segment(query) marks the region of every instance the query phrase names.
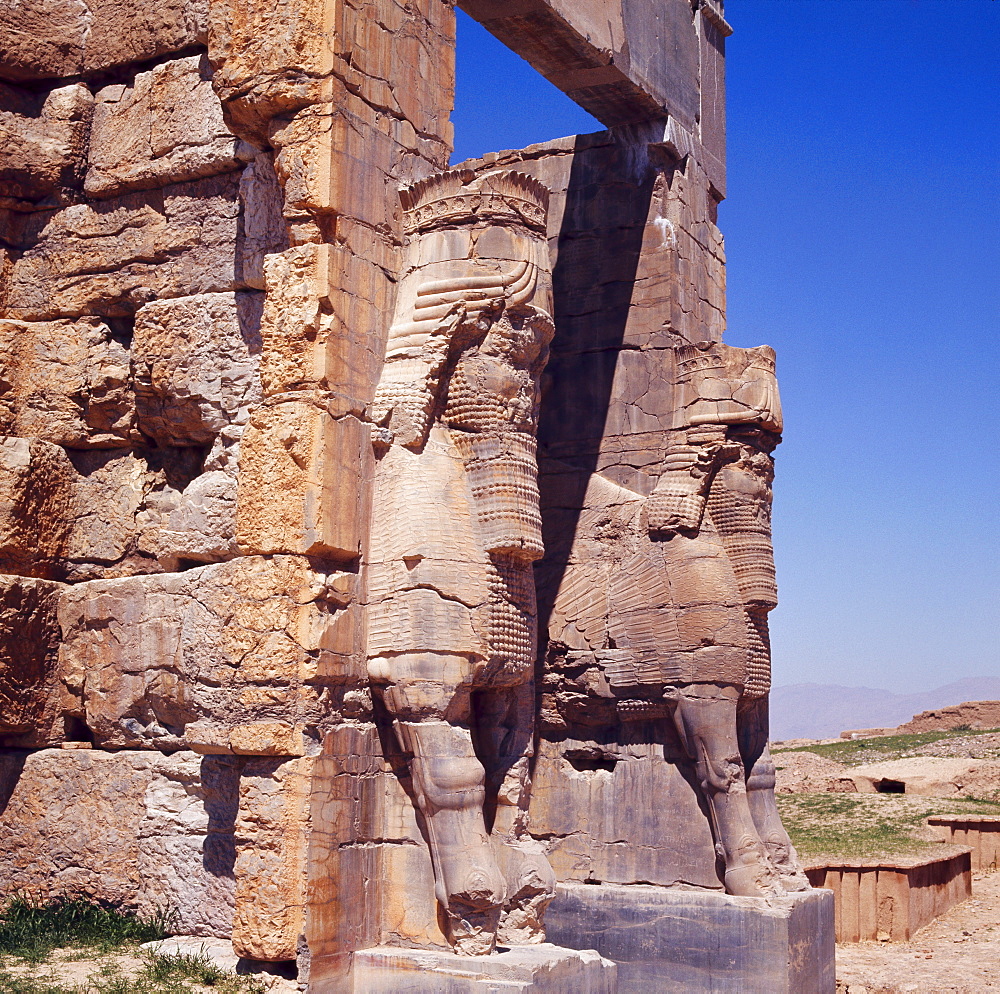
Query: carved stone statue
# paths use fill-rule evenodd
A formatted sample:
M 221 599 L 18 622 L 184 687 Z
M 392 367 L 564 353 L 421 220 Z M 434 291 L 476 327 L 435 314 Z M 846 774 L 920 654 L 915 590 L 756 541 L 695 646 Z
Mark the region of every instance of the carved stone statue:
M 551 642 L 588 651 L 568 654 L 576 660 L 592 659 L 598 673 L 589 682 L 614 703 L 618 722 L 672 722 L 693 765 L 729 894 L 766 897 L 809 886 L 778 815 L 774 798 L 774 766 L 767 748 L 767 699 L 770 683 L 769 612 L 777 603 L 770 530 L 772 455 L 783 427 L 771 348 L 743 350 L 712 342 L 672 349 L 675 418 L 654 490 L 645 497 L 598 474 L 591 475 L 571 557 L 556 597 L 549 633 Z
M 545 227 L 548 193 L 539 183 L 519 173 L 497 172 L 476 178 L 472 173 L 449 170 L 401 192 L 408 254 L 372 417 L 380 428 L 368 566 L 368 669 L 408 761 L 412 791 L 432 857 L 437 895 L 455 951 L 466 954 L 490 953 L 498 935 L 504 943 L 542 941 L 541 914 L 554 892 L 554 879 L 541 849 L 526 836 L 526 811 L 534 711 L 533 672 L 537 642 L 533 564 L 542 554 L 535 439 L 539 381 L 553 331 Z

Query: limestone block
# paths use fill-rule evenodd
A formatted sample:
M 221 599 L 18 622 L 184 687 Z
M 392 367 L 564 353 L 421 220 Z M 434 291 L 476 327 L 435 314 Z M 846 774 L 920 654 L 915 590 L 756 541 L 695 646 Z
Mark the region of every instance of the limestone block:
M 283 216 L 284 194 L 274 169 L 273 152 L 259 152 L 246 166 L 241 175 L 239 194 L 243 208 L 237 276 L 243 285 L 263 290 L 265 286 L 264 277 L 264 261 L 267 254 L 282 252 L 288 248 L 287 230 Z
M 173 754 L 47 749 L 35 752 L 0 752 L 0 893 L 24 892 L 38 899 L 80 893 L 149 915 L 165 908 L 177 909 L 177 931 L 190 935 L 229 936 L 234 900 L 233 862 L 234 858 L 233 830 L 238 788 L 238 762 L 229 757 L 202 757 L 186 751 Z
M 771 901 L 643 885 L 636 886 L 561 884 L 547 916 L 549 941 L 572 948 L 593 949 L 618 964 L 618 994 L 646 994 L 651 991 L 675 994 L 703 991 L 737 994 L 754 991 L 770 994 L 835 994 L 834 896 L 825 890 L 808 890 Z
M 207 0 L 168 0 L 155 4 L 132 0 L 23 0 L 0 8 L 0 78 L 16 81 L 69 76 L 145 60 L 205 42 Z
M 210 444 L 229 423 L 246 423 L 251 409 L 261 401 L 257 364 L 260 347 L 259 329 L 262 294 L 244 292 L 203 294 L 152 302 L 137 311 L 132 349 L 133 369 L 138 423 L 143 433 L 166 445 L 187 445 Z
M 530 812 L 532 834 L 545 840 L 550 861 L 560 881 L 596 880 L 625 884 L 648 882 L 669 886 L 682 885 L 721 890 L 714 859 L 714 842 L 709 826 L 701 814 L 697 795 L 689 781 L 693 775 L 678 766 L 678 743 L 669 748 L 674 762 L 663 762 L 665 745 L 600 746 L 595 743 L 567 739 L 557 744 L 542 739 L 533 779 Z M 686 825 L 680 837 L 670 826 Z M 656 805 L 647 804 L 647 797 L 658 797 Z
M 0 429 L 11 435 L 38 438 L 70 448 L 114 448 L 128 446 L 142 440 L 135 428 L 135 407 L 130 385 L 129 350 L 114 338 L 110 328 L 97 317 L 42 322 L 0 321 L 0 380 L 6 388 L 0 399 Z
M 77 474 L 73 482 L 71 501 L 60 510 L 69 525 L 69 533 L 64 552 L 66 567 L 75 579 L 86 579 L 93 575 L 101 576 L 102 572 L 91 572 L 87 566 L 108 567 L 121 562 L 131 552 L 134 540 L 136 515 L 141 507 L 144 497 L 154 484 L 154 475 L 145 459 L 130 452 L 92 451 L 80 453 L 76 458 Z
M 280 0 L 269 0 L 263 3 L 247 3 L 242 0 L 221 0 L 210 4 L 208 28 L 209 54 L 216 71 L 214 83 L 227 112 L 242 136 L 265 137 L 268 119 L 278 114 L 288 114 L 319 99 L 325 82 L 335 63 L 336 53 L 343 51 L 345 44 L 342 34 L 343 5 L 325 0 L 308 0 L 290 8 Z
M 179 748 L 185 744 L 207 753 L 249 751 L 302 754 L 304 728 L 311 733 L 336 719 L 335 689 L 353 680 L 351 661 L 356 639 L 354 610 L 345 606 L 351 602 L 354 577 L 316 572 L 303 559 L 249 557 L 175 573 L 91 581 L 68 588 L 59 604 L 59 619 L 64 641 L 60 651 L 60 675 L 68 692 L 82 701 L 85 718 L 99 745 L 116 748 Z
M 97 91 L 84 188 L 89 195 L 103 198 L 138 189 L 147 189 L 232 171 L 241 165 L 236 155 L 237 140 L 223 122 L 222 108 L 211 86 L 212 71 L 206 56 L 195 55 L 160 64 L 148 72 L 137 73 L 131 86 L 115 83 Z
M 334 418 L 324 409 L 309 402 L 296 400 L 258 408 L 253 414 L 241 444 L 241 466 L 237 512 L 237 539 L 244 553 L 289 553 L 343 559 L 356 559 L 361 549 L 363 481 L 370 478 L 371 446 L 368 425 L 353 416 Z
M 54 213 L 42 212 L 31 216 L 22 240 L 29 246 L 14 264 L 7 290 L 8 317 L 37 320 L 88 313 L 128 317 L 149 300 L 236 289 L 234 252 L 238 231 L 238 173 L 230 173 L 145 192 L 134 193 L 93 204 L 77 204 Z
M 209 563 L 227 560 L 238 554 L 235 536 L 237 481 L 232 473 L 219 470 L 213 470 L 200 475 L 181 492 L 168 488 L 147 495 L 142 508 L 136 516 L 137 539 L 136 544 L 139 551 L 154 558 L 168 571 L 179 569 L 180 561 Z
M 394 142 L 391 123 L 386 116 L 357 97 L 345 92 L 333 101 L 314 104 L 300 111 L 288 121 L 275 121 L 269 130 L 269 141 L 278 149 L 274 165 L 285 189 L 286 214 L 345 215 L 376 229 L 392 224 L 395 180 L 390 178 L 403 152 Z
M 418 994 L 522 994 L 561 994 L 571 991 L 575 994 L 618 994 L 616 966 L 592 950 L 574 951 L 548 944 L 509 948 L 489 956 L 456 956 L 453 952 L 422 949 L 408 949 L 388 946 L 362 950 L 352 957 L 353 991 L 357 994 L 391 994 L 402 991 Z M 329 990 L 321 985 L 314 985 L 320 991 Z
M 0 740 L 6 744 L 31 747 L 56 743 L 62 740 L 64 732 L 57 674 L 58 649 L 60 634 L 57 618 L 57 605 L 63 584 L 26 577 L 2 576 L 0 580 Z
M 414 145 L 419 137 L 423 153 L 439 168 L 445 166 L 452 133 L 448 117 L 453 100 L 453 61 L 448 54 L 454 43 L 454 15 L 450 5 L 430 0 L 408 5 L 396 0 L 380 3 L 375 17 L 373 8 L 357 8 L 324 0 L 305 0 L 290 10 L 278 0 L 249 4 L 236 0 L 223 0 L 210 5 L 209 53 L 217 72 L 215 84 L 237 132 L 246 137 L 265 138 L 271 118 L 290 118 L 296 111 L 313 104 L 346 105 L 352 95 L 391 118 L 405 118 Z
M 267 290 L 261 324 L 262 351 L 260 376 L 267 396 L 308 386 L 324 390 L 333 415 L 360 414 L 373 395 L 381 362 L 383 317 L 389 308 L 390 284 L 381 268 L 342 245 L 314 245 L 309 243 L 269 257 L 264 265 Z
M 512 9 L 502 0 L 461 0 L 460 6 L 553 83 L 609 127 L 671 116 L 692 127 L 699 111 L 698 73 L 699 41 L 689 8 L 683 3 L 663 3 L 658 0 L 600 2 L 573 0 L 526 0 Z
M 70 522 L 65 512 L 72 499 L 72 490 L 75 474 L 72 465 L 61 448 L 50 443 L 34 439 L 16 438 L 0 438 L 0 569 L 7 573 L 46 578 L 55 576 L 69 540 Z
M 306 861 L 310 828 L 310 803 L 312 759 L 305 758 L 286 761 L 260 758 L 246 761 L 240 783 L 239 809 L 236 824 L 236 907 L 233 924 L 233 948 L 240 956 L 267 961 L 295 959 L 300 934 L 304 926 L 307 868 Z
M 81 84 L 73 84 L 37 94 L 0 83 L 0 197 L 35 201 L 67 187 L 78 188 L 82 182 L 87 150 L 88 129 L 94 102 L 90 91 Z
M 370 712 L 361 720 L 336 725 L 325 735 L 322 749 L 313 766 L 312 830 L 309 857 L 309 902 L 303 954 L 300 958 L 300 979 L 312 983 L 319 977 L 342 976 L 342 959 L 352 951 L 392 940 L 385 938 L 387 849 L 404 849 L 414 856 L 406 867 L 401 859 L 395 863 L 394 879 L 429 881 L 432 876 L 428 854 L 415 819 L 413 804 L 403 790 L 383 752 L 378 730 L 370 721 Z M 435 928 L 437 945 L 445 942 L 436 923 L 436 909 L 432 898 L 419 901 L 418 885 L 400 888 L 425 906 L 421 922 L 412 931 L 396 931 L 396 935 L 427 938 L 427 920 Z

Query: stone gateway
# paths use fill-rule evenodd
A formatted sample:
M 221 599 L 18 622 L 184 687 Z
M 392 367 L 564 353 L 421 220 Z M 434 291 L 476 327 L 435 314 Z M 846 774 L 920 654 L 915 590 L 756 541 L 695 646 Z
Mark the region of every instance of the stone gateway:
M 769 612 L 778 604 L 770 529 L 773 454 L 783 431 L 773 350 L 723 345 L 726 273 L 716 208 L 725 195 L 724 47 L 730 31 L 719 0 L 460 0 L 456 3 L 609 129 L 451 165 L 456 0 L 23 0 L 0 9 L 0 897 L 82 895 L 146 913 L 170 907 L 182 935 L 224 938 L 246 962 L 285 963 L 314 994 L 704 991 L 833 994 L 833 894 L 810 888 L 777 814 L 768 742 Z

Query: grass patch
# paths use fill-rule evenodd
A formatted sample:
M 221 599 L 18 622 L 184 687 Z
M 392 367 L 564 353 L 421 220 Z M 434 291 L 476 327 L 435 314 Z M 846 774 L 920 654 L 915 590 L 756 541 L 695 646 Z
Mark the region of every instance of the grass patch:
M 54 949 L 63 947 L 90 948 L 105 952 L 120 946 L 162 939 L 169 935 L 171 915 L 165 912 L 146 918 L 81 898 L 59 898 L 46 902 L 35 902 L 25 896 L 15 896 L 0 912 L 0 960 L 7 956 L 36 963 L 44 961 Z
M 0 970 L 0 994 L 207 994 L 266 994 L 271 985 L 262 977 L 236 975 L 220 968 L 205 953 L 195 954 L 146 954 L 137 965 L 134 958 L 123 964 L 123 956 L 105 955 L 92 963 L 96 967 L 82 982 L 75 984 L 58 980 L 59 964 L 50 964 L 43 975 L 31 973 L 31 966 L 17 970 Z
M 239 976 L 219 967 L 207 954 L 153 953 L 139 949 L 140 944 L 169 937 L 173 915 L 163 912 L 147 918 L 82 898 L 62 898 L 40 903 L 19 895 L 0 908 L 0 994 L 201 994 L 206 991 L 221 994 L 266 994 L 272 984 L 260 976 Z
M 777 801 L 783 823 L 800 855 L 804 857 L 829 856 L 841 858 L 877 858 L 896 855 L 918 855 L 939 844 L 921 838 L 919 833 L 926 830 L 926 817 L 936 814 L 998 814 L 1000 805 L 992 802 L 955 798 L 936 798 L 912 795 L 831 793 L 808 794 L 778 794 Z
M 839 741 L 832 743 L 801 746 L 787 749 L 779 748 L 772 750 L 776 755 L 785 752 L 811 752 L 850 766 L 896 759 L 918 754 L 912 750 L 943 740 L 998 733 L 999 729 L 984 729 L 972 731 L 965 729 L 950 730 Z

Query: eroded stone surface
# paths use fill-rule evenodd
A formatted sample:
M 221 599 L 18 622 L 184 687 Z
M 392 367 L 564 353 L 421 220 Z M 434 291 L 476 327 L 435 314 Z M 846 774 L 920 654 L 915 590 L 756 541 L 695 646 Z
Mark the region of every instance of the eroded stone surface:
M 6 386 L 0 399 L 0 428 L 10 435 L 39 438 L 69 448 L 122 448 L 141 441 L 135 425 L 135 406 L 130 385 L 130 357 L 128 348 L 117 340 L 108 325 L 99 318 L 37 322 L 0 320 L 0 381 Z
M 160 64 L 149 71 L 136 74 L 130 86 L 116 83 L 105 87 L 96 94 L 87 165 L 86 193 L 104 198 L 133 189 L 147 189 L 231 171 L 241 165 L 236 154 L 237 139 L 224 124 L 221 107 L 211 85 L 211 70 L 206 56 L 195 55 Z
M 57 665 L 60 634 L 57 617 L 58 601 L 64 585 L 49 581 L 17 576 L 2 576 L 0 580 L 0 742 L 6 745 L 29 746 L 53 744 L 62 740 L 66 732 L 61 704 Z
M 288 557 L 269 559 L 249 557 L 179 573 L 80 583 L 65 591 L 58 611 L 64 639 L 60 652 L 60 675 L 68 694 L 78 701 L 78 712 L 102 747 L 175 749 L 186 746 L 208 753 L 302 754 L 304 731 L 315 738 L 337 714 L 337 688 L 351 681 L 350 658 L 355 649 L 354 612 L 346 607 L 353 600 L 353 576 L 315 572 L 305 560 Z M 247 739 L 247 726 L 261 733 Z
M 181 752 L 168 756 L 153 752 L 140 753 L 47 749 L 36 752 L 1 751 L 0 765 L 0 887 L 6 893 L 22 892 L 39 898 L 79 892 L 150 915 L 165 908 L 177 909 L 179 931 L 195 935 L 229 935 L 234 901 L 232 830 L 237 807 L 238 767 L 232 759 Z

